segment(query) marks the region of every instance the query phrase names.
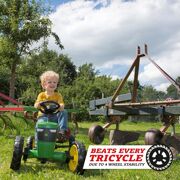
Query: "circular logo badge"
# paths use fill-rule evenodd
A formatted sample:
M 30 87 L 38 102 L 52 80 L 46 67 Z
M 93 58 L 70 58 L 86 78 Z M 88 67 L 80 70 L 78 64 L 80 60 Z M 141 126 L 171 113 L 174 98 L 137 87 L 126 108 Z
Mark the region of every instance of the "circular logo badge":
M 155 145 L 151 146 L 147 152 L 146 156 L 146 160 L 149 166 L 153 169 L 157 171 L 161 171 L 167 169 L 171 164 L 173 159 L 173 155 L 169 147 L 165 146 L 166 145 L 162 145 L 158 144 L 160 145 Z

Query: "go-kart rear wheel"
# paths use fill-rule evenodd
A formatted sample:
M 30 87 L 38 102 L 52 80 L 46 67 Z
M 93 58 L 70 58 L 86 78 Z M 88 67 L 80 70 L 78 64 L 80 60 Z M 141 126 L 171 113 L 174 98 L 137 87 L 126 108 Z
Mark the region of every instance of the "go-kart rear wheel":
M 146 145 L 150 145 L 161 144 L 162 142 L 161 143 L 163 136 L 163 134 L 160 130 L 156 129 L 149 129 L 145 134 L 145 143 Z
M 84 144 L 83 144 L 79 142 L 75 141 L 76 142 L 73 142 L 69 150 L 69 153 L 70 159 L 68 163 L 69 169 L 74 173 L 76 173 L 81 175 L 85 172 L 84 171 L 83 167 L 86 155 L 86 150 Z
M 27 140 L 26 147 L 30 150 L 34 148 L 35 147 L 34 140 L 34 136 L 29 136 Z
M 28 159 L 29 150 L 33 149 L 35 147 L 34 140 L 35 142 L 34 137 L 35 136 L 29 136 L 27 140 L 26 147 L 24 149 L 23 159 L 26 163 L 27 157 Z
M 17 170 L 19 170 L 21 164 L 21 160 L 23 152 L 24 138 L 21 136 L 16 136 L 16 138 L 14 144 L 14 148 L 13 155 L 11 163 L 10 168 L 16 171 Z

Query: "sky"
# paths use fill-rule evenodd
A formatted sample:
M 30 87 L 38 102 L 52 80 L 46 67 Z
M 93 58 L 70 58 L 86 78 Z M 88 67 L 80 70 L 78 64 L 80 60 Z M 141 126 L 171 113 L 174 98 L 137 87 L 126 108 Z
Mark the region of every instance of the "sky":
M 50 18 L 53 24 L 52 30 L 58 34 L 64 47 L 64 50 L 60 50 L 54 42 L 54 38 L 50 38 L 49 43 L 49 48 L 58 52 L 59 53 L 67 54 L 73 63 L 77 66 L 87 63 L 92 63 L 95 69 L 99 71 L 101 75 L 106 75 L 110 76 L 114 79 L 119 78 L 123 78 L 127 73 L 136 56 L 137 46 L 141 46 L 141 53 L 144 53 L 144 43 L 148 45 L 148 55 L 171 76 L 175 79 L 180 75 L 179 71 L 180 65 L 180 0 L 76 0 L 72 1 L 68 0 L 49 0 L 50 3 L 54 10 L 50 15 Z M 151 85 L 158 90 L 164 91 L 171 84 L 147 58 L 141 58 L 139 76 L 139 80 L 142 85 Z M 132 80 L 134 74 L 132 73 L 128 80 Z

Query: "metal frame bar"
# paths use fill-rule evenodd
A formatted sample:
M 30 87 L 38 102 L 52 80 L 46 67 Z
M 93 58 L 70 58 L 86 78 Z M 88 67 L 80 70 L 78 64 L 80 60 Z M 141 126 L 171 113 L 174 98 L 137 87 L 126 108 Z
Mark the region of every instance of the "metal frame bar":
M 119 125 L 120 121 L 115 122 L 117 121 L 112 120 L 111 116 L 131 116 L 136 115 L 140 116 L 144 115 L 146 116 L 159 115 L 163 116 L 162 121 L 166 123 L 164 125 L 161 129 L 163 133 L 164 132 L 168 129 L 170 125 L 174 125 L 174 123 L 169 119 L 173 119 L 176 116 L 180 116 L 180 99 L 178 100 L 165 101 L 143 102 L 136 102 L 137 100 L 138 77 L 139 70 L 140 60 L 141 57 L 147 57 L 160 71 L 177 89 L 179 92 L 180 90 L 180 85 L 172 78 L 158 65 L 148 56 L 148 51 L 147 46 L 145 43 L 144 49 L 144 53 L 142 54 L 139 45 L 137 48 L 137 54 L 135 59 L 133 63 L 127 73 L 118 86 L 112 97 L 105 98 L 97 100 L 91 101 L 90 102 L 90 109 L 89 114 L 92 115 L 103 115 L 107 117 L 108 117 L 109 121 L 104 127 L 105 128 L 109 127 L 112 124 L 117 123 L 117 128 Z M 132 94 L 131 103 L 124 103 L 120 100 L 118 103 L 117 99 L 125 83 L 133 70 L 134 68 L 134 73 L 133 90 Z

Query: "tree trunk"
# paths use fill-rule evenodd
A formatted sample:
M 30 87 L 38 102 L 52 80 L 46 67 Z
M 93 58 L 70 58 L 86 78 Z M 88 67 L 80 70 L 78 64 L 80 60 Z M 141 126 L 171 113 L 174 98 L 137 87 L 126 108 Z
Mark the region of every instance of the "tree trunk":
M 11 98 L 15 98 L 15 82 L 16 68 L 17 65 L 16 60 L 14 60 L 11 67 L 11 72 L 9 86 L 9 95 Z

